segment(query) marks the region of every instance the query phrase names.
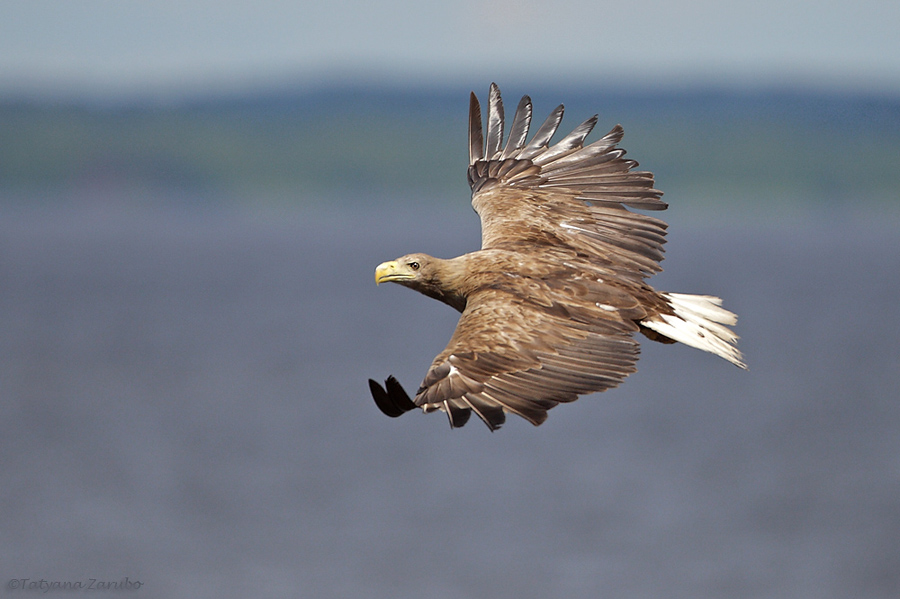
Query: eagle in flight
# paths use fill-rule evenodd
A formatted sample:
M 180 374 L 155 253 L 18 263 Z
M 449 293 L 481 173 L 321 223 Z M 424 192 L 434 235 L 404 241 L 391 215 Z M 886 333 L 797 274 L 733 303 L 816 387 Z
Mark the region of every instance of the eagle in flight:
M 651 172 L 632 170 L 638 163 L 624 158 L 625 151 L 617 147 L 624 134 L 619 124 L 595 143 L 583 144 L 598 119 L 594 115 L 552 146 L 550 141 L 562 121 L 564 106 L 557 107 L 528 142 L 533 103 L 527 95 L 520 101 L 504 144 L 504 109 L 497 85 L 491 84 L 485 138 L 479 101 L 473 92 L 470 96 L 468 181 L 472 191 L 472 205 L 481 219 L 482 249 L 451 259 L 440 259 L 416 252 L 381 264 L 375 270 L 376 283 L 395 282 L 452 306 L 462 314 L 447 347 L 436 357 L 412 400 L 393 375 L 382 384 L 368 380 L 377 407 L 393 418 L 416 408 L 447 413 L 451 427 L 463 426 L 474 412 L 492 431 L 500 428 L 509 412 L 539 426 L 547 417 L 547 411 L 560 403 L 616 386 L 635 370 L 639 352 L 635 332 L 662 343 L 680 342 L 715 354 L 746 369 L 735 343 L 738 338 L 727 326 L 736 324 L 736 315 L 722 308 L 717 296 L 657 292 L 645 280 L 660 270 L 667 225 L 661 220 L 627 209 L 665 210 Z

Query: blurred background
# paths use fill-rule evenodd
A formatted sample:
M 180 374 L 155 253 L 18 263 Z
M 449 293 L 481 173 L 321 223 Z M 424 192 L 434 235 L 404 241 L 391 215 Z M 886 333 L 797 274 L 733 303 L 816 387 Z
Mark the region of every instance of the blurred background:
M 870 0 L 716 2 L 443 2 L 151 2 L 13 0 L 0 5 L 0 572 L 9 596 L 53 583 L 129 583 L 143 597 L 897 597 L 900 592 L 900 382 L 900 4 Z M 448 257 L 478 248 L 480 233 L 465 181 L 468 92 L 484 98 L 491 80 L 499 83 L 510 111 L 523 93 L 533 96 L 537 120 L 565 102 L 564 134 L 593 113 L 601 115 L 593 140 L 621 122 L 629 155 L 654 174 L 670 205 L 666 271 L 651 280 L 658 289 L 720 295 L 737 314 L 749 373 L 690 348 L 645 343 L 638 371 L 620 388 L 555 409 L 540 429 L 513 419 L 494 435 L 476 422 L 451 432 L 441 414 L 385 419 L 371 402 L 365 380 L 394 374 L 413 390 L 452 332 L 457 316 L 451 309 L 397 286 L 374 287 L 374 265 L 414 250 Z

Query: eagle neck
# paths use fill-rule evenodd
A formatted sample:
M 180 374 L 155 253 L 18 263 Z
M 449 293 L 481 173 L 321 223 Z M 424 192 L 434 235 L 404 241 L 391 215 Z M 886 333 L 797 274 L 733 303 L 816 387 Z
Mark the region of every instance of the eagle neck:
M 447 304 L 461 312 L 465 309 L 466 305 L 468 273 L 467 265 L 468 261 L 466 255 L 450 259 L 435 259 L 435 267 L 432 279 L 425 287 L 419 290 L 426 295 Z

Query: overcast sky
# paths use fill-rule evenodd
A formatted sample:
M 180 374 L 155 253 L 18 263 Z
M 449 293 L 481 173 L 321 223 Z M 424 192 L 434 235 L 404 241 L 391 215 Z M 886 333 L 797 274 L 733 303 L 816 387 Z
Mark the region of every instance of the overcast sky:
M 44 91 L 97 94 L 192 93 L 209 89 L 249 88 L 277 84 L 363 79 L 396 81 L 416 86 L 459 82 L 480 84 L 487 80 L 621 82 L 644 86 L 688 85 L 696 82 L 726 85 L 790 85 L 900 91 L 900 0 L 756 0 L 745 2 L 646 0 L 471 0 L 435 2 L 424 0 L 307 0 L 238 2 L 231 0 L 4 0 L 0 5 L 0 94 Z

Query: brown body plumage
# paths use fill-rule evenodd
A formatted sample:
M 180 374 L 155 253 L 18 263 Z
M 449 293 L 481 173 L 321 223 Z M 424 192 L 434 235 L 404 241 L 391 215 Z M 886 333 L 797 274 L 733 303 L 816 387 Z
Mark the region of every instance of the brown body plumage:
M 623 158 L 625 151 L 615 147 L 624 134 L 620 125 L 589 146 L 582 144 L 598 118 L 589 119 L 553 146 L 548 145 L 562 118 L 562 105 L 554 111 L 527 144 L 532 109 L 527 95 L 518 106 L 507 141 L 503 146 L 504 115 L 498 87 L 491 85 L 487 139 L 483 138 L 480 106 L 473 92 L 470 105 L 468 179 L 473 192 L 472 204 L 482 221 L 482 249 L 447 261 L 415 253 L 378 266 L 375 280 L 396 282 L 450 305 L 463 314 L 447 347 L 436 358 L 412 401 L 393 376 L 382 386 L 370 379 L 370 388 L 378 407 L 392 417 L 414 408 L 446 411 L 452 426 L 462 426 L 474 411 L 493 431 L 502 424 L 508 411 L 539 425 L 551 407 L 617 385 L 634 370 L 640 348 L 632 335 L 639 330 L 658 342 L 679 341 L 710 351 L 744 368 L 733 334 L 725 325 L 734 324 L 736 316 L 720 307 L 719 298 L 655 292 L 644 279 L 660 270 L 666 225 L 662 221 L 627 209 L 665 210 L 650 172 L 630 170 L 638 163 Z

